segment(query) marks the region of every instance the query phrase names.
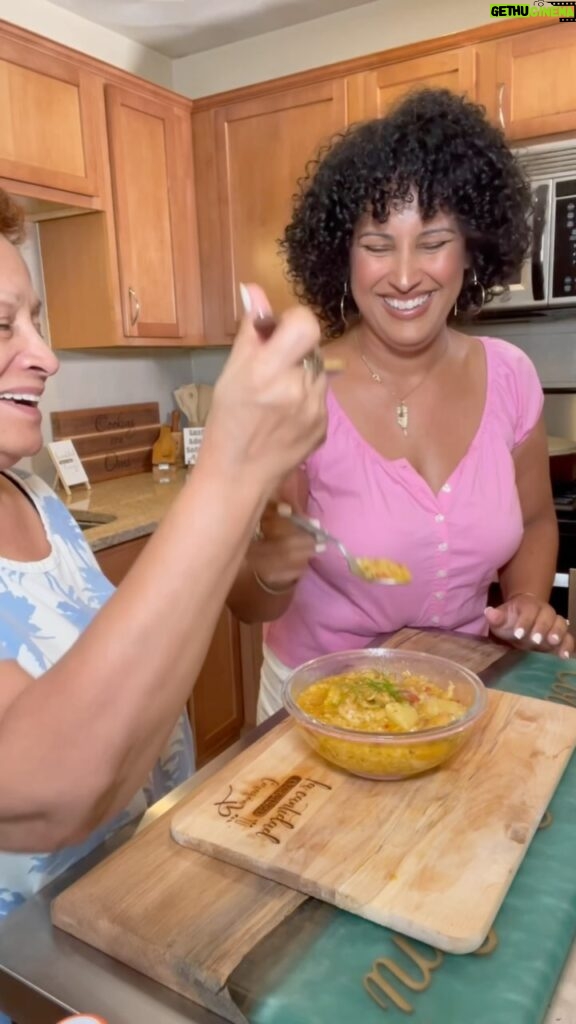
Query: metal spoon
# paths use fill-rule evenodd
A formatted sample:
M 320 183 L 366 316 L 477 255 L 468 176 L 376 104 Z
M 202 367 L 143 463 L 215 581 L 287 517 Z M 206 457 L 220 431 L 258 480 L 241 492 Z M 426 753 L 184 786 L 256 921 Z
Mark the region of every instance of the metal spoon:
M 385 561 L 381 559 L 357 558 L 352 556 L 342 542 L 322 528 L 317 526 L 309 519 L 293 513 L 281 515 L 299 528 L 313 536 L 317 543 L 330 543 L 335 544 L 346 561 L 349 569 L 354 575 L 366 581 L 390 586 L 403 585 L 410 582 L 412 577 L 407 567 L 393 562 L 387 562 L 387 568 L 391 575 L 374 575 L 376 565 Z

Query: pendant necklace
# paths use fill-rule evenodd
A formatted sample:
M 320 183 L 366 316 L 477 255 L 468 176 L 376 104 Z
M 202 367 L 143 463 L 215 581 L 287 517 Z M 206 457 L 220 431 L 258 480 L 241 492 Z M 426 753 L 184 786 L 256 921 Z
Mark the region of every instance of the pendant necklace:
M 408 434 L 409 413 L 406 400 L 418 389 L 437 367 L 441 363 L 448 348 L 448 344 L 444 351 L 437 361 L 415 385 L 399 399 L 396 405 L 395 414 L 395 418 L 398 426 L 406 437 Z M 363 353 L 359 350 L 360 358 L 366 367 L 372 379 L 379 384 L 389 386 L 387 381 L 374 369 L 365 357 Z

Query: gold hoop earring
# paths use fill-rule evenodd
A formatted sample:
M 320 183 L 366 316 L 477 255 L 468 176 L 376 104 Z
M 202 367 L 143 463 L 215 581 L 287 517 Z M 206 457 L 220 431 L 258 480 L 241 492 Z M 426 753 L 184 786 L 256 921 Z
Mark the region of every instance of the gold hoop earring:
M 456 318 L 458 317 L 458 303 L 457 299 L 456 299 L 453 310 L 453 317 Z
M 348 328 L 348 321 L 345 314 L 345 308 L 346 302 L 348 295 L 348 283 L 349 282 L 345 281 L 344 287 L 340 302 L 340 316 L 344 327 Z

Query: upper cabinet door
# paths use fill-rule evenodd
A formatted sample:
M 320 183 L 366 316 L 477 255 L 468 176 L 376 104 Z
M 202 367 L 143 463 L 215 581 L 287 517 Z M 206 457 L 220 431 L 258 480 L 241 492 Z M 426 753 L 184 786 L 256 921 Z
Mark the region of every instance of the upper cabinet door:
M 111 160 L 111 170 L 124 332 L 127 337 L 176 339 L 201 333 L 201 309 L 193 180 L 193 165 L 189 116 L 185 110 L 118 87 L 106 86 L 106 104 Z
M 265 289 L 275 311 L 279 312 L 295 301 L 285 276 L 277 242 L 290 218 L 292 199 L 307 163 L 317 152 L 321 144 L 346 125 L 346 93 L 344 80 L 335 80 L 238 103 L 217 110 L 214 117 L 215 166 L 218 182 L 219 223 L 217 227 L 223 262 L 217 271 L 224 274 L 224 286 L 221 293 L 225 313 L 219 324 L 225 335 L 232 335 L 241 316 L 238 287 L 240 282 L 257 282 Z M 201 243 L 203 261 L 214 262 L 214 249 L 210 233 L 205 231 Z M 219 320 L 214 300 L 211 309 L 204 309 L 213 326 Z M 202 160 L 202 153 L 196 149 L 197 164 Z
M 576 130 L 576 24 L 567 23 L 549 26 L 542 30 L 511 37 L 496 43 L 484 44 L 477 48 L 480 89 L 478 97 L 511 140 L 529 139 Z
M 93 116 L 96 83 L 91 74 L 68 62 L 4 37 L 0 37 L 0 177 L 88 196 L 98 195 Z
M 358 108 L 351 119 L 366 119 L 385 115 L 392 105 L 403 95 L 415 89 L 427 87 L 436 88 L 444 88 L 473 97 L 474 93 L 474 55 L 471 47 L 464 47 L 391 64 L 363 74 L 362 97 L 358 102 Z

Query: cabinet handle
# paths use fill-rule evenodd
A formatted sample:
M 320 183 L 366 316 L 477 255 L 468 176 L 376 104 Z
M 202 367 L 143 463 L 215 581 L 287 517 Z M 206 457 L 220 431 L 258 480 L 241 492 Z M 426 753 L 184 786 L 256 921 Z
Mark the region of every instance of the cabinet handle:
M 141 309 L 140 304 L 135 291 L 131 286 L 128 290 L 130 306 L 130 323 L 133 327 L 137 322 L 139 318 Z
M 506 122 L 504 114 L 503 106 L 503 102 L 505 90 L 505 83 L 500 83 L 498 86 L 498 119 L 501 127 L 504 132 L 506 129 Z

